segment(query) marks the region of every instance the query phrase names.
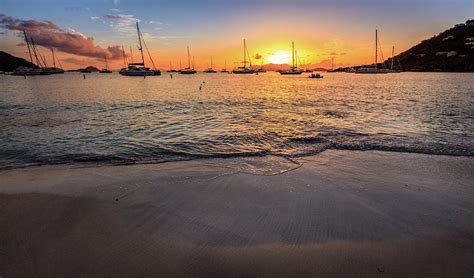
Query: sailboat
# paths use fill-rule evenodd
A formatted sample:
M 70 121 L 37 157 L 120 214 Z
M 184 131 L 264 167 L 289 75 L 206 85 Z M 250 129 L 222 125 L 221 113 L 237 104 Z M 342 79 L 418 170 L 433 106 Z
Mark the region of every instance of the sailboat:
M 394 61 L 395 57 L 394 55 L 395 49 L 393 45 L 392 47 L 392 54 L 391 63 L 391 67 L 389 71 L 391 73 L 400 73 L 402 71 L 400 61 L 398 58 L 397 56 L 398 68 L 399 69 L 394 69 Z
M 41 62 L 38 58 L 38 54 L 39 54 L 41 58 L 41 54 L 38 53 L 39 51 L 36 47 L 32 38 L 30 36 L 31 44 L 30 43 L 27 36 L 26 31 L 23 30 L 23 32 L 28 50 L 30 58 L 30 62 L 35 66 L 34 68 L 21 66 L 16 69 L 12 73 L 11 75 L 22 76 L 24 76 L 29 75 L 27 76 L 36 75 L 49 75 L 52 73 L 51 72 L 41 66 Z M 36 65 L 33 61 L 33 56 L 31 51 L 33 51 L 33 53 L 36 59 Z
M 187 47 L 188 63 L 188 67 L 180 70 L 180 73 L 183 74 L 194 74 L 196 73 L 196 69 L 195 71 L 194 67 L 195 66 L 191 67 L 191 62 L 189 46 Z
M 54 50 L 55 49 L 51 48 L 52 53 L 53 67 L 47 68 L 48 71 L 52 74 L 64 74 L 64 70 L 61 68 L 60 68 L 56 67 L 56 58 L 59 64 L 60 64 L 59 58 L 58 60 L 56 56 L 55 58 Z M 59 66 L 61 67 L 61 65 Z
M 173 69 L 171 61 L 170 62 L 170 69 L 166 72 L 170 72 L 170 73 L 174 72 L 178 72 L 178 70 Z
M 105 65 L 106 65 L 105 69 L 100 70 L 99 73 L 112 73 L 112 71 L 108 69 L 107 57 L 105 55 L 104 57 L 105 61 Z
M 235 73 L 233 74 L 251 74 L 255 73 L 255 70 L 252 69 L 252 65 L 250 60 L 250 56 L 248 55 L 248 51 L 246 46 L 246 42 L 244 38 L 243 42 L 244 42 L 244 53 L 243 57 L 244 59 L 243 63 L 243 67 L 239 67 L 231 72 Z M 247 55 L 249 59 L 248 64 L 249 62 L 249 67 L 247 67 Z
M 225 64 L 224 68 L 219 72 L 223 73 L 227 73 L 228 72 L 227 69 L 226 62 L 225 60 Z
M 375 58 L 374 67 L 365 67 L 359 68 L 355 70 L 355 73 L 360 74 L 385 74 L 389 72 L 387 69 L 378 68 L 378 31 L 376 28 L 375 35 Z
M 205 73 L 215 73 L 217 72 L 213 69 L 213 65 L 212 56 L 211 57 L 211 67 L 203 71 Z
M 292 67 L 288 70 L 280 70 L 280 74 L 283 75 L 298 75 L 302 74 L 303 70 L 297 68 L 297 61 L 295 65 L 295 51 L 294 42 L 292 42 Z
M 148 76 L 161 75 L 161 72 L 158 70 L 153 70 L 148 67 L 146 67 L 144 61 L 144 57 L 142 43 L 142 36 L 139 29 L 138 22 L 136 22 L 137 31 L 139 42 L 139 48 L 141 55 L 141 62 L 139 63 L 129 63 L 127 68 L 122 69 L 118 72 L 122 75 L 127 76 Z M 148 55 L 153 64 L 153 62 L 147 48 Z M 145 48 L 146 46 L 144 40 L 143 39 L 143 43 L 145 44 Z
M 268 72 L 264 69 L 263 64 L 263 59 L 262 57 L 261 62 L 260 68 L 259 68 L 255 71 L 258 73 L 264 73 Z

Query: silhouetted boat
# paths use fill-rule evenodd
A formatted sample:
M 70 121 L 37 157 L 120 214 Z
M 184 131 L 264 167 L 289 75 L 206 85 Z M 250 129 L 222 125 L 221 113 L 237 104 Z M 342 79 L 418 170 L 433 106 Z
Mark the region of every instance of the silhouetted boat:
M 118 72 L 122 75 L 127 76 L 148 76 L 161 75 L 161 71 L 153 69 L 149 69 L 151 68 L 145 66 L 144 59 L 142 41 L 142 37 L 141 33 L 139 29 L 138 22 L 136 22 L 137 31 L 139 42 L 139 48 L 141 55 L 141 63 L 129 63 L 127 68 L 122 69 Z M 148 53 L 150 60 L 153 62 L 149 53 Z
M 64 74 L 64 70 L 61 68 L 56 67 L 56 58 L 54 53 L 54 49 L 52 48 L 51 47 L 53 63 L 53 67 L 45 68 L 52 74 Z M 58 58 L 58 62 L 60 65 L 60 62 Z
M 246 46 L 246 42 L 244 38 L 243 42 L 244 42 L 244 52 L 243 59 L 244 57 L 243 65 L 242 67 L 238 67 L 238 68 L 232 71 L 232 73 L 237 74 L 251 74 L 255 73 L 255 70 L 252 69 L 252 65 L 250 60 L 250 56 L 248 55 L 248 51 Z M 249 60 L 248 62 L 249 64 L 249 67 L 247 67 L 247 56 Z
M 170 68 L 167 72 L 173 73 L 174 72 L 178 72 L 178 70 L 173 69 L 172 64 L 170 61 Z
M 219 72 L 223 73 L 227 73 L 228 72 L 227 69 L 226 64 L 226 60 L 225 63 L 224 69 L 223 69 Z
M 99 73 L 112 73 L 112 71 L 108 69 L 107 57 L 105 55 L 104 57 L 105 61 L 105 65 L 106 65 L 105 69 L 100 70 Z
M 82 73 L 91 73 L 92 71 L 86 68 L 84 68 L 79 71 Z
M 323 76 L 318 73 L 314 73 L 310 75 L 309 74 L 308 78 L 318 78 L 316 79 L 321 78 L 325 77 Z
M 280 74 L 283 75 L 299 75 L 303 73 L 303 70 L 297 68 L 297 61 L 295 65 L 295 53 L 294 42 L 292 42 L 292 67 L 288 70 L 280 70 Z
M 213 65 L 212 56 L 211 57 L 211 67 L 203 71 L 205 73 L 215 73 L 217 72 L 213 69 Z
M 190 53 L 189 46 L 187 47 L 188 63 L 188 67 L 180 70 L 180 74 L 195 74 L 196 72 L 196 71 L 193 66 L 193 69 L 191 66 Z
M 357 68 L 355 71 L 356 74 L 385 74 L 389 73 L 389 70 L 388 69 L 384 69 L 378 68 L 377 63 L 378 65 L 378 31 L 376 28 L 375 37 L 375 60 L 374 67 L 365 67 Z

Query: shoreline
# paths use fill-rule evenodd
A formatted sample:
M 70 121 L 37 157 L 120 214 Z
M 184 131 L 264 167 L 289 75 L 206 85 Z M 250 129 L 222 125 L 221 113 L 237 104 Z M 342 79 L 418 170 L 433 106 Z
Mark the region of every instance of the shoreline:
M 9 168 L 0 168 L 0 173 L 24 169 L 26 170 L 46 167 L 69 168 L 83 168 L 106 167 L 138 166 L 145 165 L 157 165 L 167 163 L 175 163 L 191 161 L 201 161 L 201 162 L 217 160 L 228 160 L 246 158 L 255 158 L 274 157 L 294 161 L 296 165 L 298 160 L 304 160 L 305 158 L 317 156 L 327 152 L 339 151 L 346 152 L 365 152 L 370 153 L 372 152 L 404 154 L 424 155 L 435 156 L 457 157 L 474 158 L 474 154 L 444 153 L 419 152 L 407 150 L 393 150 L 371 149 L 364 150 L 358 149 L 347 149 L 329 148 L 319 152 L 304 154 L 293 156 L 286 155 L 250 153 L 236 154 L 226 154 L 219 156 L 191 156 L 187 157 L 183 156 L 181 159 L 139 161 L 121 162 L 107 162 L 99 163 L 92 161 L 73 162 L 65 163 L 41 164 L 35 164 L 20 166 Z
M 1 232 L 0 275 L 11 276 L 214 276 L 298 276 L 365 277 L 447 277 L 470 276 L 473 272 L 474 229 L 472 225 L 474 188 L 472 184 L 474 165 L 473 157 L 370 151 L 328 150 L 313 156 L 297 158 L 303 165 L 297 169 L 291 161 L 274 156 L 192 160 L 152 164 L 88 167 L 64 165 L 42 166 L 0 171 L 0 226 L 4 227 Z

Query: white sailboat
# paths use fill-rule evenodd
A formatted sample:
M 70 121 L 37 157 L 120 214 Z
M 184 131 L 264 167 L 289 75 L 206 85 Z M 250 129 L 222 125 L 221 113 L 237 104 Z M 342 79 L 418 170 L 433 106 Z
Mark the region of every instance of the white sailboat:
M 244 59 L 243 63 L 243 67 L 239 67 L 236 69 L 232 71 L 232 73 L 237 74 L 251 74 L 255 73 L 255 70 L 252 69 L 252 65 L 250 60 L 250 56 L 248 55 L 248 51 L 246 46 L 246 42 L 244 38 L 243 43 L 244 41 L 244 48 L 243 57 Z M 247 67 L 247 62 L 249 63 L 249 67 Z M 247 61 L 247 60 L 247 55 L 249 59 L 249 61 Z
M 374 67 L 365 67 L 359 68 L 355 70 L 355 73 L 360 74 L 386 74 L 390 72 L 387 69 L 383 68 L 378 68 L 378 31 L 376 28 L 375 35 L 375 58 Z
M 159 70 L 155 70 L 151 69 L 150 68 L 145 66 L 144 59 L 143 49 L 142 44 L 142 36 L 139 29 L 138 22 L 136 24 L 139 42 L 139 48 L 141 55 L 141 62 L 139 63 L 129 63 L 127 68 L 122 69 L 118 72 L 122 75 L 127 76 L 148 76 L 161 75 L 161 72 Z M 151 56 L 149 57 L 153 64 L 153 60 L 151 60 Z
M 280 70 L 280 74 L 283 75 L 299 75 L 303 73 L 303 71 L 302 69 L 298 69 L 297 64 L 297 60 L 295 65 L 295 51 L 294 42 L 292 42 L 292 67 L 288 70 Z
M 32 38 L 30 36 L 31 44 L 29 43 L 28 37 L 26 33 L 27 32 L 23 30 L 23 32 L 28 50 L 30 58 L 30 62 L 37 67 L 29 67 L 21 66 L 16 69 L 12 73 L 11 75 L 18 76 L 46 75 L 50 75 L 52 73 L 43 67 L 42 68 L 41 62 L 38 58 L 38 54 L 39 54 L 41 58 L 41 54 L 38 53 L 39 51 L 36 47 Z M 36 65 L 33 61 L 33 56 L 31 52 L 33 50 L 34 55 L 36 59 Z
M 195 68 L 194 70 L 194 64 L 192 68 L 191 66 L 191 62 L 189 46 L 187 46 L 188 63 L 188 67 L 180 70 L 180 74 L 195 74 L 196 72 Z

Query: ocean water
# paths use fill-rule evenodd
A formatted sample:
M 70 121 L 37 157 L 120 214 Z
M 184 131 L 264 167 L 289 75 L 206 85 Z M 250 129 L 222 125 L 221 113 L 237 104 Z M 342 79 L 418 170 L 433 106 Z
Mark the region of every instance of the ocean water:
M 85 81 L 80 73 L 28 78 L 0 75 L 0 169 L 50 164 L 95 163 L 106 164 L 149 163 L 200 158 L 273 155 L 294 158 L 316 154 L 328 149 L 375 150 L 465 156 L 474 156 L 474 73 L 406 73 L 382 75 L 360 75 L 344 73 L 326 73 L 324 79 L 309 79 L 306 74 L 299 76 L 282 76 L 271 72 L 258 75 L 234 75 L 226 73 L 186 75 L 164 73 L 158 77 L 125 77 L 118 74 L 87 74 Z

